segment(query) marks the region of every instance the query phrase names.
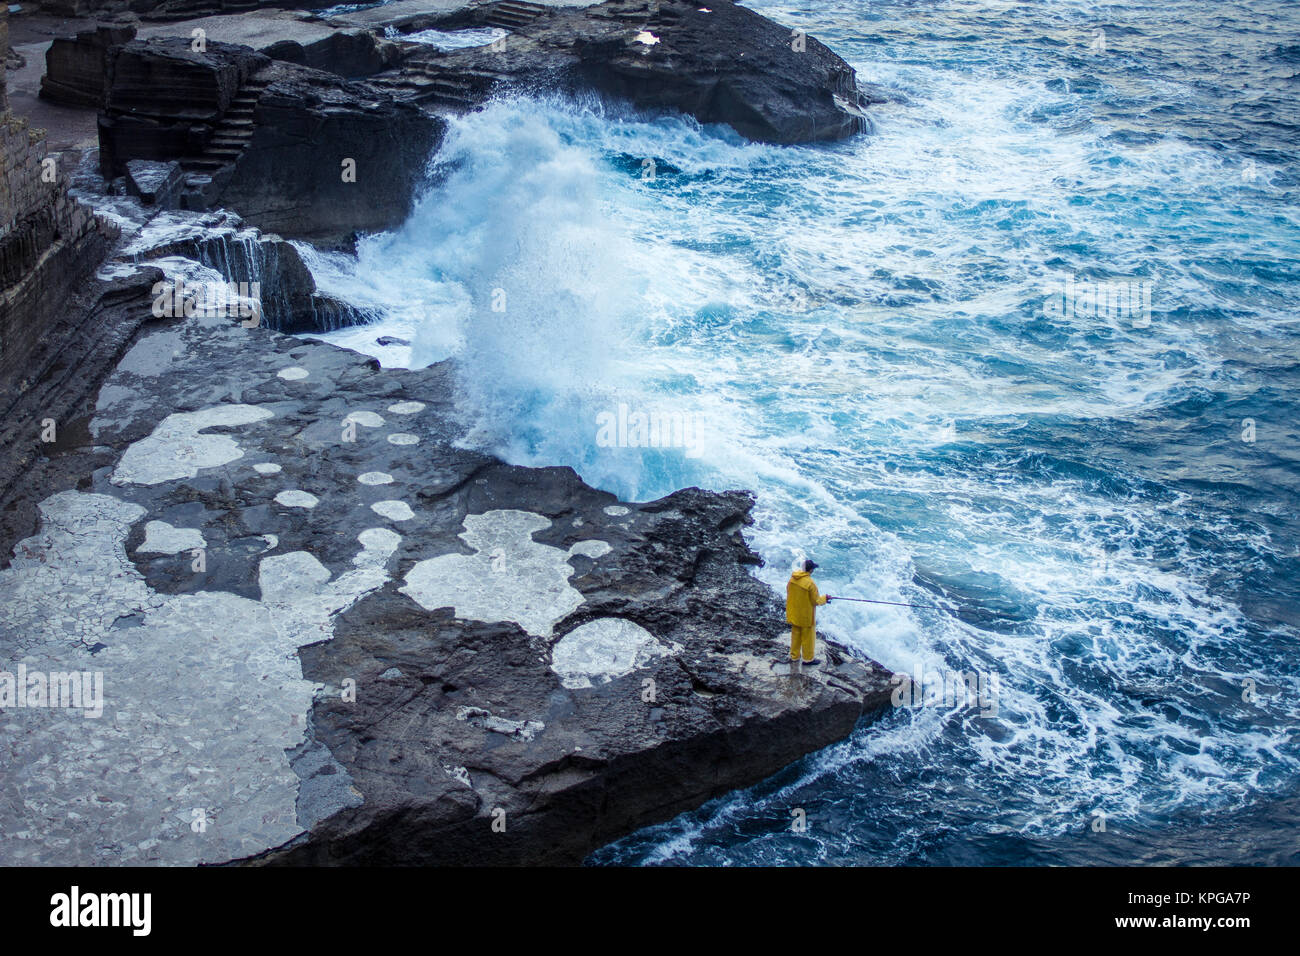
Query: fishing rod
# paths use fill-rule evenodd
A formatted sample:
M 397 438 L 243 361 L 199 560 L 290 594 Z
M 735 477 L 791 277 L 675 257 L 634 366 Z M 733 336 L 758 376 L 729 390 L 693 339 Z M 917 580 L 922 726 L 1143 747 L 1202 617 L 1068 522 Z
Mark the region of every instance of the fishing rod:
M 941 610 L 947 610 L 946 608 L 930 605 L 924 605 L 853 598 L 849 597 L 829 596 L 828 601 L 847 601 L 861 603 L 867 603 L 918 608 Z

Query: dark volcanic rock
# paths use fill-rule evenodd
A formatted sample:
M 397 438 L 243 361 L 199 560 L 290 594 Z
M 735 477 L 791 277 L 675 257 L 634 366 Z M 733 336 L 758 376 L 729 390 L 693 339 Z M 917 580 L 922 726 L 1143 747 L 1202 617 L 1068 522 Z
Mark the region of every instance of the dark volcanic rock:
M 350 82 L 328 73 L 276 62 L 261 75 L 270 81 L 254 113 L 255 131 L 219 201 L 263 229 L 328 245 L 343 242 L 354 233 L 384 230 L 400 224 L 410 211 L 430 158 L 442 134 L 445 122 L 359 82 Z
M 270 61 L 246 47 L 209 41 L 204 52 L 196 52 L 188 39 L 166 38 L 134 41 L 108 50 L 105 108 L 99 119 L 100 161 L 106 179 L 124 174 L 126 162 L 133 159 L 168 160 L 201 155 L 221 118 L 247 79 Z
M 370 321 L 372 316 L 346 303 L 319 292 L 312 274 L 293 245 L 277 236 L 261 236 L 257 230 L 244 228 L 235 217 L 221 213 L 208 215 L 192 222 L 188 229 L 173 232 L 165 243 L 136 250 L 133 254 L 134 261 L 143 262 L 173 256 L 189 258 L 216 271 L 225 283 L 244 284 L 256 289 L 261 304 L 260 323 L 273 330 L 291 334 L 329 331 Z
M 182 190 L 184 176 L 179 163 L 144 160 L 131 160 L 126 163 L 126 186 L 128 194 L 136 196 L 145 204 L 168 208 L 175 206 Z
M 366 692 L 355 704 L 325 694 L 316 704 L 311 725 L 349 775 L 365 802 L 340 812 L 267 860 L 275 863 L 496 864 L 576 864 L 596 848 L 634 829 L 667 819 L 730 789 L 755 783 L 807 752 L 841 738 L 888 701 L 889 674 L 827 646 L 825 671 L 793 674 L 779 662 L 786 630 L 774 594 L 746 572 L 756 559 L 739 534 L 754 500 L 747 494 L 685 490 L 634 509 L 627 520 L 610 520 L 600 508 L 610 497 L 587 487 L 568 469 L 525 470 L 494 464 L 466 473 L 474 477 L 439 503 L 457 517 L 523 501 L 554 523 L 535 540 L 564 548 L 593 536 L 616 544 L 611 555 L 591 561 L 576 557 L 574 583 L 587 602 L 556 628 L 568 633 L 590 621 L 630 620 L 678 651 L 607 682 L 575 690 L 544 666 L 548 643 L 509 623 L 487 624 L 453 619 L 448 608 L 431 628 L 427 614 L 391 591 L 370 596 L 341 617 L 332 643 L 303 649 L 304 675 L 335 689 L 351 676 Z
M 503 83 L 518 88 L 592 88 L 644 108 L 681 111 L 707 123 L 725 123 L 749 139 L 783 144 L 840 139 L 869 128 L 863 108 L 870 99 L 858 90 L 854 70 L 820 41 L 787 28 L 728 0 L 706 5 L 690 0 L 614 0 L 587 8 L 559 8 L 516 28 L 500 49 L 481 47 L 442 53 L 424 51 L 411 54 L 398 77 L 388 81 L 414 99 L 464 106 L 457 97 L 482 97 Z M 484 7 L 479 16 L 491 16 L 490 7 Z
M 72 38 L 63 37 L 54 39 L 46 52 L 46 71 L 41 80 L 40 97 L 65 105 L 98 108 L 104 106 L 109 51 L 135 38 L 135 28 L 130 26 L 117 27 L 100 26 L 95 29 L 81 32 Z
M 106 108 L 99 121 L 101 167 L 107 179 L 122 176 L 129 160 L 180 161 L 186 172 L 183 204 L 190 209 L 224 205 L 265 230 L 330 246 L 347 246 L 356 234 L 396 227 L 409 213 L 431 155 L 446 123 L 371 86 L 310 68 L 272 60 L 245 47 L 209 41 L 205 52 L 195 52 L 184 39 L 132 41 L 110 52 Z
M 195 317 L 149 325 L 99 391 L 93 418 L 63 455 L 62 487 L 42 486 L 40 530 L 18 544 L 0 583 L 15 598 L 0 606 L 0 653 L 102 671 L 111 695 L 102 721 L 47 721 L 12 743 L 7 764 L 44 795 L 40 807 L 0 794 L 0 863 L 50 862 L 52 845 L 61 863 L 575 863 L 604 842 L 762 778 L 845 735 L 888 702 L 891 675 L 833 645 L 822 646 L 826 666 L 792 674 L 784 660 L 788 637 L 778 597 L 748 573 L 757 560 L 742 538 L 753 497 L 690 489 L 641 505 L 589 487 L 569 468 L 518 468 L 458 446 L 455 367 L 387 371 L 361 355 L 217 318 Z M 92 756 L 106 769 L 93 787 L 111 799 L 85 801 L 85 784 L 59 770 Z M 213 821 L 203 839 L 193 839 L 189 824 L 196 807 Z M 57 584 L 60 604 L 53 614 L 38 597 Z M 157 754 L 143 767 L 130 754 Z
M 602 36 L 578 40 L 574 48 L 581 61 L 580 72 L 593 87 L 648 108 L 669 108 L 683 111 L 706 123 L 725 123 L 749 139 L 777 143 L 793 143 L 840 139 L 866 129 L 853 68 L 818 40 L 795 32 L 730 1 L 706 4 L 681 0 L 661 0 L 657 17 L 647 15 L 645 2 L 615 2 L 587 11 L 592 18 L 607 16 L 619 24 L 644 25 L 633 38 Z
M 84 288 L 118 232 L 69 195 L 66 179 L 57 173 L 57 159 L 47 154 L 46 134 L 9 111 L 4 63 L 8 58 L 8 8 L 0 8 L 0 402 L 22 394 L 32 381 L 49 374 L 68 348 L 75 353 L 78 343 L 63 338 L 82 334 L 74 322 L 68 322 L 68 308 L 80 319 L 86 314 L 71 301 Z M 5 442 L 5 459 L 20 458 L 25 450 Z
M 274 59 L 298 64 L 352 78 L 366 77 L 394 67 L 401 60 L 401 52 L 397 44 L 380 38 L 367 30 L 339 30 L 317 41 L 302 43 L 292 40 L 284 40 L 263 48 L 262 52 Z
M 145 268 L 122 280 L 80 282 L 77 293 L 44 316 L 35 348 L 24 356 L 21 376 L 0 373 L 0 445 L 7 451 L 0 459 L 0 568 L 7 565 L 15 542 L 37 530 L 37 503 L 51 493 L 82 483 L 93 468 L 110 460 L 106 449 L 90 447 L 85 427 L 93 412 L 97 390 L 131 343 L 140 326 L 150 320 L 150 289 L 163 275 L 157 269 Z M 54 442 L 43 441 L 43 422 L 56 422 Z M 103 256 L 102 246 L 94 263 Z

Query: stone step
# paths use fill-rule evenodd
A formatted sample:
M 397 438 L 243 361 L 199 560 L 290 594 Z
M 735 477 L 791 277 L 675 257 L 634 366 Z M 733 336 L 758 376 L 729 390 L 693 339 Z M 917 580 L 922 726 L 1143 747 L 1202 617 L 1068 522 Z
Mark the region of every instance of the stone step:
M 182 167 L 188 171 L 201 170 L 216 170 L 227 165 L 226 160 L 204 157 L 187 159 L 182 161 Z
M 440 85 L 465 91 L 471 91 L 475 88 L 473 84 L 461 79 L 429 72 L 420 71 L 412 75 Z
M 543 4 L 533 3 L 526 0 L 504 0 L 495 8 L 498 10 L 510 10 L 524 12 L 528 13 L 535 17 L 544 13 L 550 8 Z
M 509 30 L 523 26 L 537 19 L 550 8 L 537 4 L 508 0 L 493 8 L 487 15 L 484 22 L 490 25 Z

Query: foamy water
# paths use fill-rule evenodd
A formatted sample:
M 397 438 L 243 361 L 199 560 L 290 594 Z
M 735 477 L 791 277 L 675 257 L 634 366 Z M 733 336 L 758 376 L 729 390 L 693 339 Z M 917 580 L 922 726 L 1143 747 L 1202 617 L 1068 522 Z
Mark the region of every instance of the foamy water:
M 759 577 L 779 587 L 796 548 L 817 557 L 824 592 L 943 606 L 943 611 L 833 604 L 818 619 L 825 630 L 894 669 L 941 668 L 998 675 L 997 716 L 955 706 L 901 710 L 761 785 L 620 841 L 594 861 L 702 863 L 1124 861 L 1123 850 L 1078 838 L 1101 813 L 1111 832 L 1160 833 L 1294 794 L 1297 771 L 1297 401 L 1300 218 L 1285 96 L 1300 60 L 1281 38 L 1296 19 L 1283 4 L 1170 4 L 1113 9 L 1103 3 L 839 3 L 750 5 L 823 38 L 894 99 L 873 110 L 875 133 L 845 143 L 788 149 L 758 145 L 678 117 L 646 117 L 594 101 L 503 100 L 456 121 L 436 162 L 433 187 L 401 230 L 364 240 L 357 259 L 315 255 L 311 264 L 325 290 L 386 312 L 386 322 L 330 337 L 397 366 L 457 358 L 466 408 L 465 442 L 523 464 L 572 464 L 588 482 L 642 500 L 688 485 L 754 488 L 760 501 L 750 540 L 768 562 Z M 694 448 L 607 447 L 597 422 L 620 406 L 687 421 L 701 438 Z M 1052 314 L 1048 294 L 1074 279 L 1149 289 L 1149 314 Z M 791 833 L 791 808 L 807 811 L 809 832 Z M 375 345 L 386 334 L 411 345 Z

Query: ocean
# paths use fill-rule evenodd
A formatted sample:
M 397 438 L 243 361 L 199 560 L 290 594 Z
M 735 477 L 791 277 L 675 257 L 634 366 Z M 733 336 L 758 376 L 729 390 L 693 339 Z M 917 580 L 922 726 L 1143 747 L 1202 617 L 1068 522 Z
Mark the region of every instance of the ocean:
M 767 563 L 756 573 L 779 590 L 797 553 L 816 558 L 823 592 L 939 608 L 833 603 L 819 613 L 821 630 L 903 674 L 977 677 L 995 701 L 926 695 L 764 782 L 601 848 L 591 865 L 1300 863 L 1295 827 L 1300 818 L 1300 320 L 1300 5 L 1286 2 L 975 2 L 971 0 L 752 0 L 747 6 L 827 42 L 888 102 L 870 107 L 872 131 L 849 141 L 787 148 L 746 142 L 729 130 L 589 99 L 503 98 L 456 120 L 431 166 L 431 185 L 402 229 L 362 240 L 356 257 L 307 253 L 322 289 L 374 310 L 380 321 L 328 337 L 400 367 L 457 358 L 467 444 L 520 464 L 573 466 L 587 482 L 639 501 L 685 486 L 754 489 L 759 499 L 749 540 Z M 598 423 L 639 414 L 673 424 L 660 448 Z

